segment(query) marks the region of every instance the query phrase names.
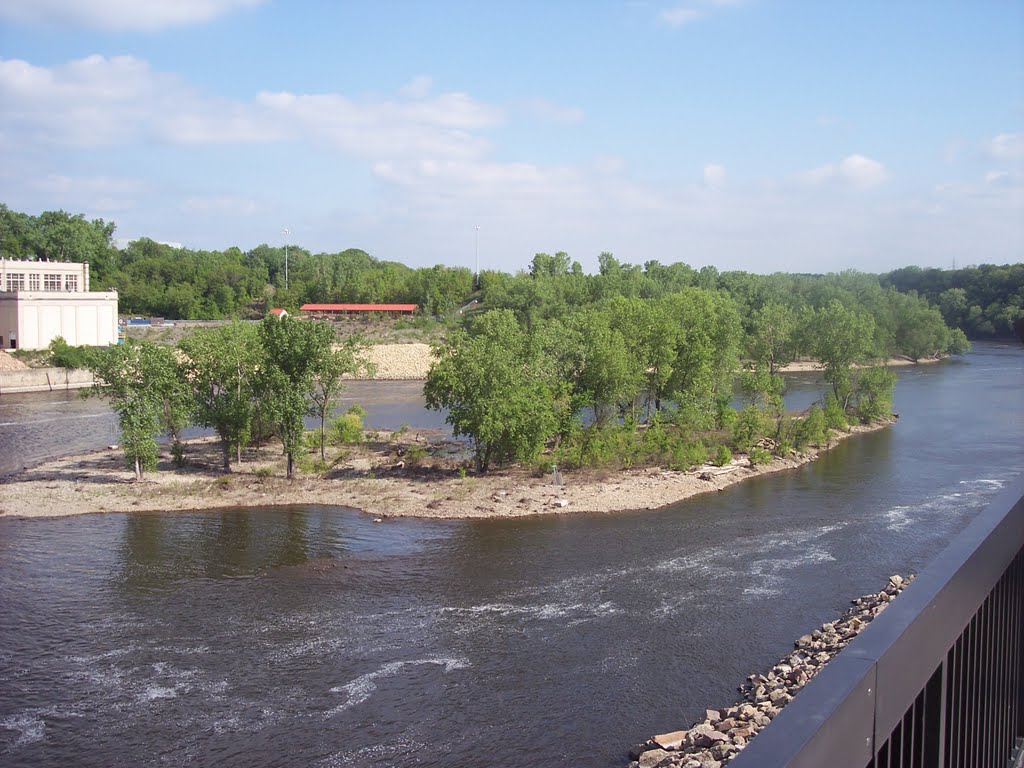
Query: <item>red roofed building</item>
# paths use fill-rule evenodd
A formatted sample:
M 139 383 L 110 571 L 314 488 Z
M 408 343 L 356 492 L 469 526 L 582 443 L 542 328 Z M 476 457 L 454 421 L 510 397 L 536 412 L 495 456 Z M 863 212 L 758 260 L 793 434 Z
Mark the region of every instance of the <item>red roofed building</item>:
M 340 304 L 305 304 L 300 307 L 301 312 L 317 315 L 334 315 L 363 314 L 375 312 L 394 314 L 414 314 L 417 309 L 417 304 Z
M 288 314 L 286 310 L 282 308 L 270 308 L 269 313 L 276 316 L 280 318 L 288 316 Z

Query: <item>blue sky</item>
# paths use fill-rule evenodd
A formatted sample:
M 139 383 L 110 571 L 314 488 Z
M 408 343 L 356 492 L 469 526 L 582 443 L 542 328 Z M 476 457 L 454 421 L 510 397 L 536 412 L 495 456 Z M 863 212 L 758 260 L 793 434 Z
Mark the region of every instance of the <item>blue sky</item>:
M 473 266 L 477 226 L 481 267 L 513 271 L 526 267 L 535 252 L 564 250 L 592 271 L 602 250 L 634 264 L 653 259 L 752 271 L 881 271 L 909 264 L 942 266 L 1019 261 L 1024 253 L 1024 6 L 1021 2 L 708 0 L 653 2 L 329 2 L 265 0 L 0 0 L 0 202 L 30 213 L 59 208 L 117 222 L 119 238 L 147 236 L 200 249 L 284 243 L 284 237 L 315 252 L 360 247 L 377 257 L 419 266 L 437 263 Z

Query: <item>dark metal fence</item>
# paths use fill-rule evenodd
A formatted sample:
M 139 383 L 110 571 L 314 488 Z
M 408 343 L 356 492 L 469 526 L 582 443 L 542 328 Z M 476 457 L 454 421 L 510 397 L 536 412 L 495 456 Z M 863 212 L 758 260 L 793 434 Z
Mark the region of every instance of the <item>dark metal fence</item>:
M 730 763 L 730 768 L 932 768 L 1024 768 L 1024 481 L 1023 477 L 1004 490 L 903 593 L 853 641 Z

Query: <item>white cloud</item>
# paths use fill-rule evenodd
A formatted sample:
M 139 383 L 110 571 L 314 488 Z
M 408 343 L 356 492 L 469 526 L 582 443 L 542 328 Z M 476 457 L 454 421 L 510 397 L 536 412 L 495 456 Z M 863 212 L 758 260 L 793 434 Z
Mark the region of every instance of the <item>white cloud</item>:
M 1002 133 L 993 138 L 989 144 L 989 152 L 992 157 L 1001 160 L 1018 160 L 1024 158 L 1024 133 Z
M 141 31 L 155 31 L 170 27 L 204 23 L 241 8 L 250 8 L 262 4 L 266 0 L 90 0 L 86 2 L 81 0 L 0 0 L 0 18 L 13 22 L 104 29 L 118 31 L 136 30 Z
M 706 165 L 703 172 L 704 185 L 708 188 L 714 190 L 720 190 L 724 188 L 727 182 L 727 175 L 725 167 L 719 164 L 710 163 Z
M 872 159 L 859 154 L 854 154 L 843 159 L 840 163 L 823 166 L 798 174 L 798 178 L 805 183 L 813 185 L 818 185 L 831 182 L 838 182 L 859 188 L 870 188 L 880 185 L 889 179 L 890 174 L 884 165 Z
M 564 106 L 542 99 L 536 99 L 524 103 L 523 108 L 525 112 L 539 119 L 552 122 L 576 123 L 584 120 L 585 114 L 582 108 Z
M 703 13 L 695 9 L 681 6 L 662 10 L 659 15 L 659 18 L 663 23 L 673 27 L 680 27 L 698 20 L 703 17 Z
M 5 143 L 14 146 L 100 147 L 149 141 L 185 145 L 267 142 L 285 140 L 317 140 L 343 151 L 378 159 L 398 155 L 436 155 L 447 158 L 478 156 L 487 150 L 488 143 L 473 131 L 500 124 L 505 118 L 503 110 L 456 91 L 427 98 L 420 79 L 415 90 L 424 96 L 412 99 L 382 99 L 357 101 L 340 94 L 259 93 L 249 102 L 215 99 L 200 93 L 174 76 L 153 71 L 145 61 L 130 56 L 106 57 L 95 55 L 52 68 L 38 67 L 21 60 L 0 60 L 0 103 L 5 104 Z

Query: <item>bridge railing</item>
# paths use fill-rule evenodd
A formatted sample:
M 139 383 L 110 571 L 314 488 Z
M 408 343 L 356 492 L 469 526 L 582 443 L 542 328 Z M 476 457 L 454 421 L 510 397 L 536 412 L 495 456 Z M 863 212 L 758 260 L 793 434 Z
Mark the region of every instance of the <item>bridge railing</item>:
M 1005 489 L 869 626 L 830 662 L 730 764 L 730 768 L 919 768 L 1023 768 L 1024 759 L 1024 482 L 1023 477 Z

